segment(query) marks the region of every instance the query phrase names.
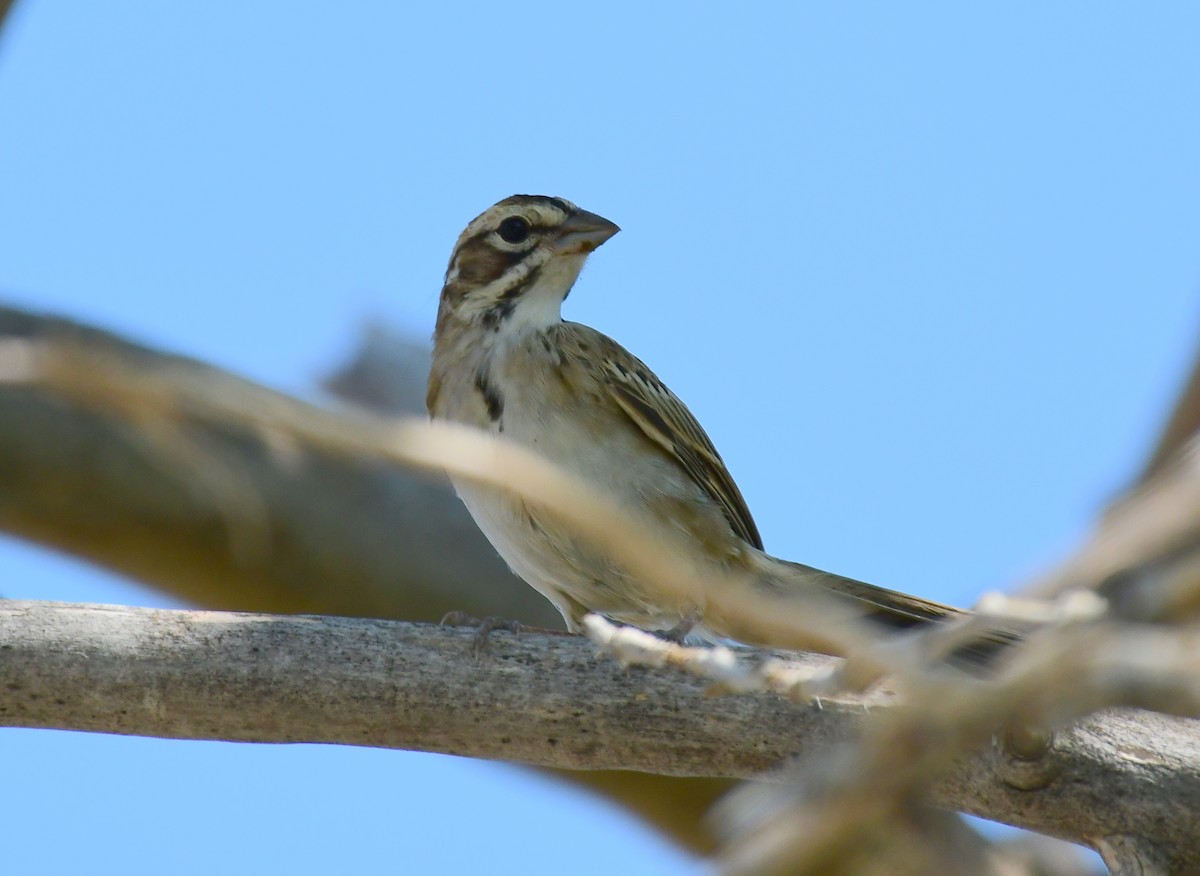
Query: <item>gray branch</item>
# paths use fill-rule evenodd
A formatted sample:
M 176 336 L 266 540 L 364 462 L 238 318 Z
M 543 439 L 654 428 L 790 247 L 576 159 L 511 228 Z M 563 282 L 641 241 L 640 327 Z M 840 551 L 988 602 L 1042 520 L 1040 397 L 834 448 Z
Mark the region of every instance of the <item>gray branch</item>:
M 471 631 L 389 621 L 154 610 L 93 605 L 11 602 L 0 604 L 0 723 L 9 726 L 59 728 L 164 737 L 269 742 L 321 742 L 419 750 L 572 769 L 631 770 L 681 776 L 755 777 L 794 756 L 819 756 L 855 734 L 867 712 L 902 708 L 886 689 L 801 706 L 769 695 L 709 697 L 705 683 L 672 670 L 626 669 L 597 657 L 581 638 L 549 634 L 494 634 L 488 652 L 474 660 Z M 1174 873 L 1200 869 L 1200 849 L 1194 843 L 1200 805 L 1200 722 L 1133 710 L 1098 713 L 1055 735 L 1051 744 L 1018 760 L 997 744 L 965 760 L 933 787 L 936 804 L 1098 847 L 1132 847 L 1145 841 L 1136 832 L 1152 829 L 1157 854 L 1171 854 Z

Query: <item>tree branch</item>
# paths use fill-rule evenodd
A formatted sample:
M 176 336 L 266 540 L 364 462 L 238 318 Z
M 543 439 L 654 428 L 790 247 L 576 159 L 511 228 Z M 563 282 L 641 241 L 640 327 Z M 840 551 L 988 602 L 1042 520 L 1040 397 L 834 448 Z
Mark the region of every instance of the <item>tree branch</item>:
M 627 669 L 596 659 L 588 642 L 560 634 L 495 635 L 482 659 L 471 658 L 471 631 L 374 620 L 171 611 L 74 604 L 11 602 L 0 604 L 0 662 L 5 682 L 0 698 L 0 721 L 9 726 L 48 727 L 168 737 L 268 742 L 319 742 L 413 749 L 571 769 L 633 770 L 680 776 L 756 777 L 796 754 L 818 754 L 853 736 L 866 715 L 904 708 L 886 688 L 801 706 L 771 696 L 709 697 L 705 683 L 669 670 Z M 932 790 L 936 804 L 1092 845 L 1128 843 L 1131 825 L 1154 825 L 1156 848 L 1185 850 L 1177 871 L 1200 867 L 1195 835 L 1200 802 L 1200 722 L 1133 710 L 1098 713 L 1056 734 L 1042 752 L 1018 761 L 997 745 L 962 762 Z

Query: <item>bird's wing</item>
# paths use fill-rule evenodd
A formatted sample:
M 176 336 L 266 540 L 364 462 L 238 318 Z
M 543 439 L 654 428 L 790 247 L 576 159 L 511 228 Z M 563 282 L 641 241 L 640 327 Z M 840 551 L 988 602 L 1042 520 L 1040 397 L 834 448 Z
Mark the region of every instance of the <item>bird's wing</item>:
M 717 503 L 735 533 L 759 550 L 763 548 L 761 537 L 743 497 L 710 439 L 690 411 L 654 374 L 647 366 L 614 341 L 597 333 L 597 340 L 602 343 L 603 382 L 606 390 L 619 407 L 649 439 L 668 453 L 692 479 Z

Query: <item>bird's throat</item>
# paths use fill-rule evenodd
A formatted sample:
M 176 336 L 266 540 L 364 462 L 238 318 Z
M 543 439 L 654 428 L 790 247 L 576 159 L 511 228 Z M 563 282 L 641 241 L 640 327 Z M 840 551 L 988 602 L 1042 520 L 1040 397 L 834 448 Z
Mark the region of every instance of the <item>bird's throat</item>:
M 482 314 L 484 325 L 497 333 L 523 336 L 526 332 L 543 330 L 562 321 L 561 306 L 579 275 L 587 256 L 582 254 L 555 256 L 528 274 L 522 283 L 512 286 L 496 297 Z

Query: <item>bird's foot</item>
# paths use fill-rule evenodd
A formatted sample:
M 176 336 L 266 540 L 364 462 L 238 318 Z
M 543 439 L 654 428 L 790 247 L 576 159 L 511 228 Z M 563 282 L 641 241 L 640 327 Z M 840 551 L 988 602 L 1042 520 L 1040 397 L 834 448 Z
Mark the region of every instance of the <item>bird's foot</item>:
M 515 635 L 520 635 L 524 628 L 520 622 L 496 616 L 476 617 L 461 611 L 452 611 L 444 615 L 440 622 L 439 626 L 464 626 L 476 628 L 472 643 L 472 654 L 477 657 L 487 649 L 490 634 L 496 630 L 506 631 Z
M 672 627 L 666 630 L 655 631 L 655 636 L 678 645 L 683 645 L 688 636 L 700 622 L 701 616 L 699 612 L 689 612 Z

